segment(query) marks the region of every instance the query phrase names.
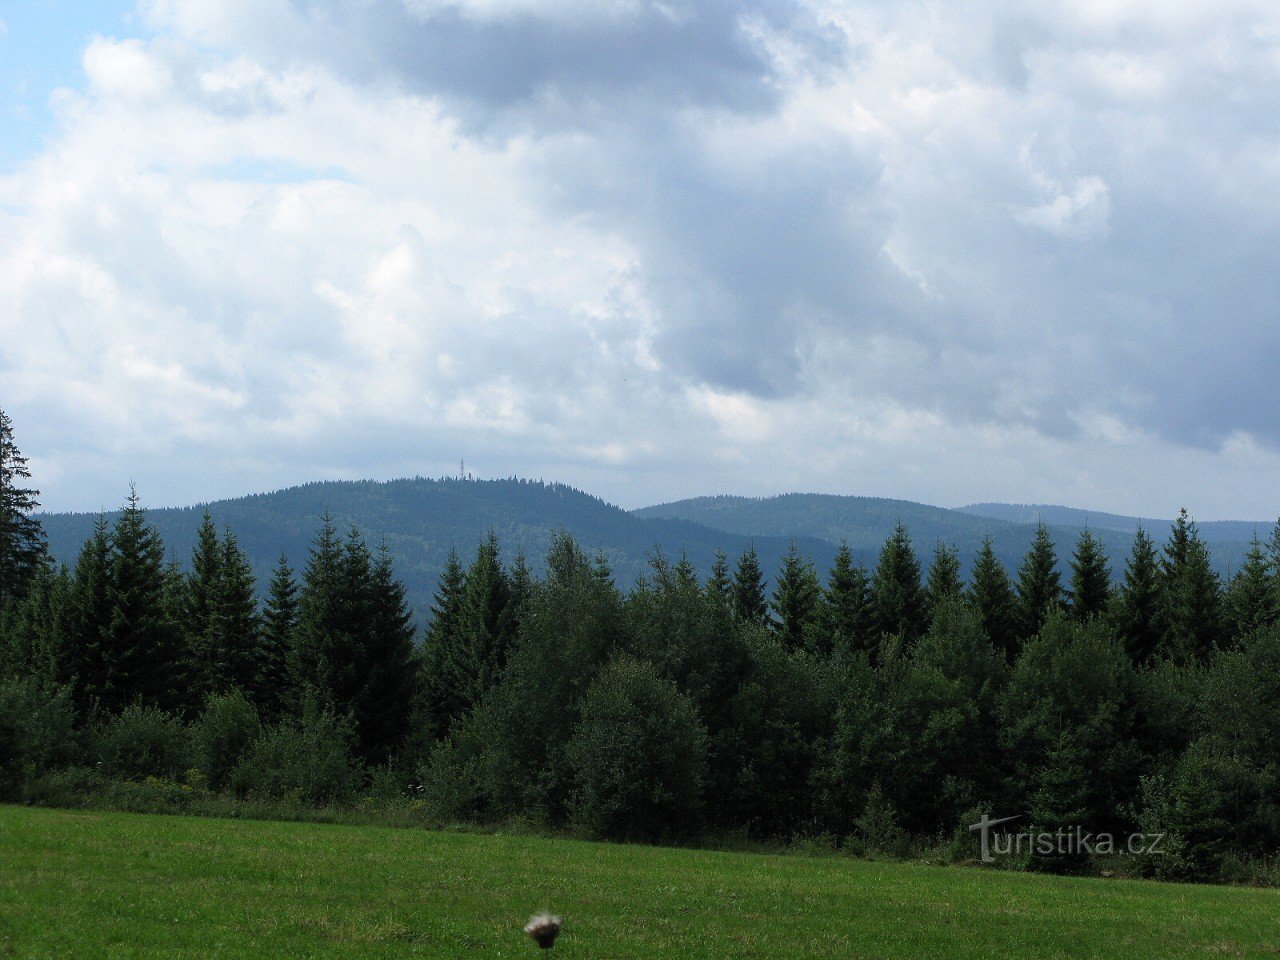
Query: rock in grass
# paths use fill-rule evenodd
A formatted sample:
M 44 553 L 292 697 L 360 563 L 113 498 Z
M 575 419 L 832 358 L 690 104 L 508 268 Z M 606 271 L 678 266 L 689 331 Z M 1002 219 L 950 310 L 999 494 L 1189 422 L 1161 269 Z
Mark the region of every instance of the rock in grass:
M 561 930 L 562 922 L 561 917 L 543 913 L 532 917 L 524 928 L 524 932 L 530 936 L 542 950 L 552 948 Z

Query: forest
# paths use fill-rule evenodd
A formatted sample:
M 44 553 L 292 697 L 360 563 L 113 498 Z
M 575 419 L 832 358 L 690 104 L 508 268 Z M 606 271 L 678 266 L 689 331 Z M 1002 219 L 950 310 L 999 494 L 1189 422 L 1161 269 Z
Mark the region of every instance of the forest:
M 702 845 L 807 843 L 884 856 L 972 857 L 966 826 L 984 816 L 1022 815 L 1037 828 L 1162 833 L 1164 849 L 1125 868 L 1154 878 L 1275 882 L 1280 841 L 1280 526 L 1267 542 L 1256 539 L 1235 575 L 1220 577 L 1193 520 L 1183 511 L 1160 542 L 1141 529 L 1116 567 L 1088 529 L 1062 552 L 1043 525 L 1020 566 L 1010 572 L 985 543 L 965 579 L 958 551 L 942 543 L 923 556 L 900 523 L 867 568 L 846 548 L 821 572 L 794 546 L 772 579 L 753 549 L 719 558 L 706 578 L 684 558 L 656 553 L 637 582 L 617 583 L 608 563 L 563 534 L 553 539 L 540 575 L 490 535 L 465 556 L 451 555 L 425 624 L 416 624 L 387 550 L 322 519 L 305 557 L 283 557 L 261 590 L 234 532 L 205 519 L 191 557 L 171 558 L 134 493 L 112 523 L 100 522 L 70 566 L 49 560 L 27 464 L 0 412 L 0 800 L 31 804 L 241 812 L 382 809 L 410 814 L 423 824 L 492 824 L 618 840 Z M 1028 854 L 1009 866 L 1067 872 L 1111 869 L 1086 854 Z

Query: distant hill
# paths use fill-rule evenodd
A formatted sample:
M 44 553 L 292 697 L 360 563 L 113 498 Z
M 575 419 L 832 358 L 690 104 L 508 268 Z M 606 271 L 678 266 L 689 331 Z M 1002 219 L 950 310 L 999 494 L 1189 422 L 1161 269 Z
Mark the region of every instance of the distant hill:
M 1101 539 L 1118 577 L 1138 519 L 1060 508 L 986 504 L 954 510 L 907 501 L 864 497 L 794 494 L 765 498 L 725 496 L 696 498 L 628 512 L 569 486 L 521 480 L 419 479 L 388 481 L 322 482 L 186 508 L 153 509 L 148 516 L 166 541 L 170 560 L 185 565 L 204 511 L 235 532 L 263 583 L 283 550 L 299 571 L 305 564 L 310 543 L 326 511 L 340 530 L 359 527 L 373 546 L 386 542 L 414 609 L 425 615 L 449 551 L 455 547 L 465 562 L 490 529 L 498 535 L 508 562 L 521 550 L 538 573 L 555 530 L 566 529 L 590 552 L 603 551 L 620 585 L 627 588 L 644 572 L 655 546 L 674 559 L 684 552 L 703 576 L 720 548 L 733 558 L 754 543 L 767 574 L 776 572 L 791 540 L 825 573 L 841 540 L 848 541 L 857 561 L 870 565 L 898 520 L 906 524 L 925 565 L 939 540 L 958 547 L 966 572 L 983 537 L 990 534 L 998 556 L 1013 574 L 1031 542 L 1037 516 L 1048 522 L 1064 566 L 1081 528 L 1087 523 Z M 1203 524 L 1219 571 L 1238 570 L 1253 530 L 1268 534 L 1268 524 L 1232 523 Z M 93 514 L 45 514 L 41 515 L 55 559 L 71 564 L 98 517 Z M 1158 542 L 1166 537 L 1168 521 L 1143 521 Z
M 960 507 L 959 511 L 976 516 L 999 519 L 1016 523 L 1035 523 L 1041 518 L 1048 524 L 1080 528 L 1087 525 L 1093 530 L 1108 529 L 1133 534 L 1140 525 L 1157 540 L 1164 535 L 1172 523 L 1171 519 L 1140 518 L 1052 505 L 1023 505 L 996 503 L 983 503 Z M 1210 543 L 1248 543 L 1256 533 L 1262 540 L 1269 538 L 1274 527 L 1274 521 L 1210 521 L 1197 523 L 1203 538 Z
M 656 546 L 675 559 L 683 550 L 704 575 L 720 548 L 734 557 L 753 541 L 766 571 L 776 569 L 789 544 L 789 537 L 741 536 L 684 521 L 637 517 L 600 499 L 564 485 L 518 480 L 415 479 L 386 482 L 322 482 L 186 508 L 167 508 L 148 511 L 149 519 L 161 533 L 173 562 L 187 563 L 204 510 L 208 509 L 218 526 L 233 530 L 263 583 L 283 550 L 299 571 L 306 563 L 309 545 L 326 511 L 340 530 L 358 527 L 373 546 L 386 542 L 414 609 L 425 614 L 450 550 L 456 548 L 465 562 L 491 529 L 499 536 L 507 561 L 523 549 L 533 570 L 540 572 L 554 531 L 565 528 L 590 552 L 603 551 L 620 586 L 630 586 L 647 567 L 647 558 Z M 41 518 L 55 559 L 71 564 L 92 531 L 97 514 L 43 514 Z M 818 538 L 800 537 L 799 548 L 825 569 L 834 558 L 835 546 Z
M 647 518 L 678 519 L 743 535 L 805 535 L 837 543 L 842 539 L 863 555 L 876 552 L 898 521 L 905 523 L 924 562 L 938 541 L 957 546 L 966 570 L 985 536 L 991 536 L 995 552 L 1013 574 L 1033 539 L 1036 522 L 1042 517 L 1050 529 L 1064 568 L 1075 542 L 1086 523 L 1105 547 L 1115 577 L 1120 576 L 1138 520 L 1113 516 L 1115 527 L 1095 520 L 1109 515 L 1060 508 L 981 505 L 957 510 L 892 499 L 812 494 L 790 494 L 764 498 L 728 496 L 703 497 L 640 509 L 634 514 Z M 1221 573 L 1239 569 L 1251 534 L 1213 541 L 1213 560 Z M 1167 534 L 1168 520 L 1145 523 L 1149 532 L 1160 543 Z M 1224 524 L 1208 525 L 1216 532 Z M 1227 523 L 1225 533 L 1237 532 Z

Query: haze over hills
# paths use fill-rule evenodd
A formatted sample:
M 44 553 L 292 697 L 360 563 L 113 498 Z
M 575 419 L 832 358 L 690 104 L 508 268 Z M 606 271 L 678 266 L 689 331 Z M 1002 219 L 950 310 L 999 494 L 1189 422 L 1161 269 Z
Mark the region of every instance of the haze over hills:
M 763 498 L 728 496 L 701 497 L 636 510 L 636 516 L 684 520 L 746 536 L 756 534 L 813 536 L 832 542 L 847 541 L 856 553 L 874 554 L 897 522 L 905 523 L 924 562 L 938 541 L 957 546 L 966 571 L 984 536 L 991 536 L 995 552 L 1012 574 L 1018 568 L 1041 518 L 1048 525 L 1062 563 L 1068 559 L 1081 530 L 1087 525 L 1104 545 L 1115 577 L 1120 575 L 1139 522 L 1159 544 L 1166 538 L 1171 520 L 1142 520 L 1063 507 L 985 504 L 953 509 L 894 499 L 816 494 L 789 494 Z M 1270 535 L 1271 525 L 1264 522 L 1227 521 L 1200 525 L 1203 536 L 1212 546 L 1214 566 L 1225 575 L 1239 568 L 1255 530 L 1262 539 Z
M 1052 525 L 1079 527 L 1087 526 L 1096 531 L 1103 529 L 1134 533 L 1140 526 L 1158 539 L 1173 521 L 1169 519 L 1140 518 L 1052 505 L 1023 505 L 996 503 L 982 503 L 960 507 L 958 511 L 981 517 L 1000 519 L 1016 523 L 1035 523 L 1041 519 Z M 1255 534 L 1261 539 L 1268 539 L 1276 521 L 1231 520 L 1196 522 L 1204 541 L 1211 543 L 1248 543 Z
M 236 534 L 263 582 L 283 551 L 299 570 L 305 565 L 310 543 L 326 511 L 341 532 L 357 526 L 373 546 L 386 542 L 415 609 L 424 614 L 450 550 L 456 548 L 465 562 L 490 529 L 499 536 L 507 561 L 521 550 L 539 573 L 554 531 L 566 529 L 590 552 L 603 552 L 624 588 L 645 572 L 655 546 L 674 559 L 684 552 L 704 576 L 719 549 L 734 557 L 754 543 L 767 575 L 775 572 L 791 541 L 825 573 L 841 540 L 848 542 L 858 561 L 870 565 L 898 520 L 906 524 L 925 565 L 938 541 L 956 545 L 966 569 L 984 536 L 991 535 L 998 556 L 1014 573 L 1032 539 L 1037 515 L 1045 517 L 1064 563 L 1086 521 L 1103 543 L 1118 576 L 1138 520 L 1059 508 L 991 504 L 952 509 L 883 498 L 803 494 L 761 498 L 725 496 L 697 498 L 628 512 L 569 486 L 522 480 L 423 479 L 323 482 L 185 508 L 154 509 L 148 515 L 165 540 L 171 561 L 186 564 L 204 510 Z M 43 514 L 53 557 L 69 565 L 92 532 L 97 514 Z M 1267 524 L 1203 524 L 1219 571 L 1238 569 L 1253 528 L 1266 535 Z M 1157 542 L 1166 536 L 1167 520 L 1147 524 Z
M 318 482 L 279 491 L 181 508 L 148 510 L 149 519 L 161 533 L 172 561 L 186 564 L 206 508 L 219 526 L 233 530 L 263 583 L 283 551 L 297 569 L 304 567 L 311 542 L 327 511 L 340 532 L 357 526 L 373 547 L 385 542 L 394 559 L 396 572 L 405 584 L 411 605 L 422 614 L 429 608 L 438 577 L 452 548 L 467 562 L 480 541 L 491 529 L 500 539 L 506 561 L 523 549 L 531 568 L 539 573 L 555 530 L 568 530 L 588 552 L 602 551 L 612 567 L 616 581 L 625 588 L 644 572 L 655 546 L 674 559 L 684 550 L 700 572 L 707 572 L 719 548 L 735 557 L 753 541 L 766 571 L 775 569 L 789 546 L 790 537 L 744 537 L 679 520 L 641 518 L 568 486 L 523 480 L 417 479 L 390 481 Z M 70 565 L 98 519 L 95 514 L 42 514 L 54 558 Z M 821 539 L 800 536 L 797 547 L 825 570 L 834 558 L 835 546 Z

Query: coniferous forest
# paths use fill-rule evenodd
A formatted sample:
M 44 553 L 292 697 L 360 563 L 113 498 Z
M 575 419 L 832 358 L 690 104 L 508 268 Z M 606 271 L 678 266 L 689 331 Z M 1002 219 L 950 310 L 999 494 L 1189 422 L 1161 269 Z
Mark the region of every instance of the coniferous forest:
M 692 843 L 814 843 L 877 855 L 972 857 L 966 826 L 982 817 L 1020 814 L 1037 827 L 1165 834 L 1162 855 L 1139 858 L 1125 869 L 1163 878 L 1275 881 L 1280 840 L 1280 528 L 1225 582 L 1185 511 L 1168 531 L 1138 531 L 1128 555 L 1111 561 L 1088 530 L 1073 544 L 1055 544 L 1044 527 L 1019 567 L 1009 571 L 986 544 L 964 582 L 960 555 L 946 545 L 921 545 L 899 524 L 869 570 L 843 548 L 829 570 L 818 570 L 794 547 L 774 577 L 752 551 L 721 557 L 705 579 L 683 558 L 655 555 L 643 579 L 627 584 L 565 534 L 552 542 L 541 577 L 493 536 L 450 558 L 426 623 L 416 625 L 387 551 L 322 521 L 306 556 L 282 557 L 268 583 L 258 584 L 234 533 L 205 520 L 191 557 L 170 557 L 134 493 L 113 523 L 100 522 L 71 566 L 55 566 L 44 547 L 33 483 L 8 421 L 0 412 L 0 800 L 31 803 L 284 816 L 366 810 L 425 824 L 503 824 L 622 840 Z M 1111 865 L 1083 855 L 1029 855 L 1012 865 L 1049 870 L 1101 870 Z

